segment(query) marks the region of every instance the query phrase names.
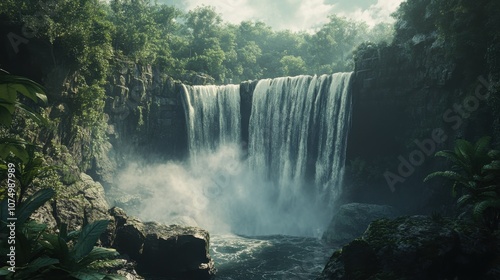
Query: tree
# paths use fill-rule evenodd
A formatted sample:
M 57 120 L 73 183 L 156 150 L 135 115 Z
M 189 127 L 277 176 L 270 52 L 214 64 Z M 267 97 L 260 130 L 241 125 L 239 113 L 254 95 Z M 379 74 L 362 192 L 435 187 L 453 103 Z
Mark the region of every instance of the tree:
M 112 11 L 111 20 L 116 28 L 113 38 L 113 45 L 116 50 L 120 50 L 125 55 L 134 57 L 140 61 L 147 62 L 154 62 L 156 49 L 154 43 L 154 39 L 152 35 L 157 33 L 157 28 L 155 24 L 154 19 L 149 6 L 149 0 L 111 0 L 110 5 Z
M 288 76 L 294 76 L 298 75 L 303 74 L 306 72 L 306 65 L 304 61 L 301 57 L 297 57 L 292 55 L 285 55 L 287 56 L 283 56 L 280 62 L 282 66 L 283 75 Z
M 258 62 L 262 54 L 262 51 L 258 45 L 253 41 L 249 41 L 237 51 L 238 55 L 238 62 L 239 70 L 238 74 L 246 79 L 257 79 L 262 77 L 262 71 L 261 67 Z
M 219 80 L 224 80 L 225 75 L 225 71 L 223 64 L 226 57 L 221 45 L 221 40 L 222 36 L 221 31 L 221 24 L 222 20 L 219 14 L 215 13 L 215 8 L 210 6 L 202 6 L 196 8 L 187 14 L 186 26 L 189 28 L 192 39 L 190 45 L 190 54 L 187 66 L 188 70 L 198 71 L 206 73 Z M 228 44 L 231 45 L 230 38 Z
M 364 40 L 363 35 L 366 31 L 366 25 L 354 22 L 342 17 L 331 15 L 329 17 L 330 21 L 326 24 L 317 32 L 312 36 L 310 44 L 310 51 L 312 58 L 311 64 L 312 63 L 317 74 L 323 71 L 333 72 L 350 70 L 349 62 L 352 57 L 352 50 Z

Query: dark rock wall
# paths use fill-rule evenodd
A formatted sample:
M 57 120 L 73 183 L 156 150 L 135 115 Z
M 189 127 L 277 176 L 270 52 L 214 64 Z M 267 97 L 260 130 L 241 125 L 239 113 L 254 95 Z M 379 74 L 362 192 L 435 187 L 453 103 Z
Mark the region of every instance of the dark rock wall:
M 141 154 L 144 158 L 151 157 L 159 159 L 181 159 L 186 155 L 187 145 L 187 137 L 184 111 L 182 103 L 183 85 L 164 74 L 159 69 L 155 69 L 150 66 L 143 66 L 128 62 L 116 60 L 115 69 L 107 87 L 107 96 L 105 112 L 109 115 L 108 128 L 107 132 L 114 147 L 122 155 Z
M 248 143 L 249 137 L 249 124 L 252 106 L 253 92 L 258 82 L 259 81 L 256 80 L 244 82 L 240 84 L 240 103 L 241 125 L 242 132 L 241 135 L 243 143 Z
M 443 182 L 422 183 L 425 176 L 435 170 L 443 169 L 444 160 L 437 159 L 433 156 L 436 151 L 453 147 L 455 139 L 462 138 L 473 141 L 484 135 L 491 135 L 491 113 L 486 101 L 479 101 L 477 108 L 467 111 L 463 105 L 479 86 L 482 93 L 486 93 L 485 81 L 479 77 L 469 78 L 462 76 L 464 66 L 448 62 L 432 49 L 419 50 L 416 46 L 408 56 L 409 51 L 399 46 L 385 46 L 367 45 L 359 51 L 356 61 L 352 87 L 353 104 L 351 128 L 349 134 L 347 147 L 346 176 L 343 200 L 351 201 L 386 204 L 390 204 L 410 213 L 422 211 L 434 203 L 430 199 Z M 456 106 L 462 107 L 464 115 Z

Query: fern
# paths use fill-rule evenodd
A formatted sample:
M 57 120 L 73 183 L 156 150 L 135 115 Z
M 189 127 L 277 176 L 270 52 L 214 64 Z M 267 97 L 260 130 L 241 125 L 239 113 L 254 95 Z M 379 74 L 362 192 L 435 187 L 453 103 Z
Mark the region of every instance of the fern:
M 448 179 L 456 181 L 461 182 L 465 180 L 465 177 L 454 171 L 438 171 L 430 174 L 424 179 L 424 182 L 428 182 L 427 181 L 436 177 L 444 177 Z
M 473 213 L 474 217 L 478 219 L 484 216 L 485 211 L 490 208 L 496 209 L 500 209 L 500 199 L 496 198 L 494 199 L 490 199 L 479 202 L 473 206 Z
M 462 186 L 461 195 L 457 201 L 457 206 L 473 205 L 473 214 L 476 219 L 482 218 L 486 226 L 492 230 L 496 229 L 500 220 L 500 186 L 498 182 L 500 181 L 500 151 L 496 150 L 489 150 L 491 139 L 490 137 L 482 137 L 473 144 L 465 140 L 457 140 L 453 151 L 447 150 L 437 152 L 436 156 L 444 157 L 453 163 L 452 170 L 434 172 L 428 175 L 424 180 L 425 182 L 436 177 L 443 177 L 453 181 L 452 194 L 454 197 L 457 192 L 457 186 Z

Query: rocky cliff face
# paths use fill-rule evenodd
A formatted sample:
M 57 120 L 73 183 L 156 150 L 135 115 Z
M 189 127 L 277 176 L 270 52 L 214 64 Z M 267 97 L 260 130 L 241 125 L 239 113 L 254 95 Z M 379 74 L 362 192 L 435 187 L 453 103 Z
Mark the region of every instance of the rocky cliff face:
M 352 87 L 353 108 L 351 129 L 348 136 L 347 152 L 346 183 L 344 197 L 347 201 L 358 201 L 384 204 L 389 203 L 409 212 L 420 210 L 428 206 L 433 189 L 422 183 L 424 177 L 432 171 L 442 168 L 441 163 L 433 159 L 434 152 L 452 147 L 456 138 L 464 138 L 472 140 L 481 135 L 491 135 L 491 113 L 486 100 L 482 98 L 487 94 L 487 81 L 481 77 L 472 78 L 463 76 L 462 66 L 444 59 L 439 52 L 430 48 L 426 49 L 415 46 L 410 55 L 408 50 L 400 46 L 381 46 L 366 44 L 360 48 L 357 55 Z
M 105 119 L 107 123 L 106 133 L 110 141 L 101 145 L 99 152 L 94 155 L 94 159 L 90 175 L 107 186 L 113 184 L 113 175 L 117 168 L 132 160 L 137 161 L 157 161 L 169 159 L 179 160 L 184 158 L 187 154 L 187 137 L 184 110 L 182 102 L 183 86 L 180 82 L 174 80 L 159 70 L 148 65 L 144 66 L 127 61 L 116 59 L 114 63 L 113 72 L 106 87 Z
M 181 100 L 182 96 L 182 85 L 166 75 L 161 73 L 159 69 L 154 69 L 150 66 L 143 66 L 125 61 L 116 60 L 114 70 L 107 87 L 107 97 L 105 111 L 109 116 L 108 127 L 108 133 L 115 148 L 123 152 L 128 148 L 135 152 L 156 155 L 165 158 L 178 158 L 184 156 L 186 146 L 185 118 Z

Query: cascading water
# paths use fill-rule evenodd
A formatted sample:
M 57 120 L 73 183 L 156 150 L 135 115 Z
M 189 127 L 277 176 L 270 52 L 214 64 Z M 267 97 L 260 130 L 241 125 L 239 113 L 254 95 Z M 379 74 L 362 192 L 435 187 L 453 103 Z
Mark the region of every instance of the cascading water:
M 217 86 L 211 85 L 209 86 L 196 86 L 188 87 L 184 86 L 184 105 L 188 129 L 187 128 L 190 154 L 192 159 L 203 153 L 215 151 L 220 145 L 239 143 L 241 134 L 240 115 L 240 101 L 239 86 L 235 85 Z
M 350 106 L 349 87 L 351 73 L 340 73 L 332 75 L 287 77 L 259 81 L 253 93 L 249 130 L 248 160 L 241 160 L 241 126 L 239 85 L 185 87 L 184 103 L 188 130 L 189 146 L 192 161 L 198 161 L 209 154 L 219 154 L 225 166 L 221 168 L 209 163 L 204 165 L 211 170 L 213 184 L 203 189 L 204 193 L 218 193 L 209 199 L 210 211 L 217 214 L 218 219 L 226 223 L 233 232 L 249 235 L 278 234 L 307 235 L 319 235 L 331 216 L 330 206 L 340 189 Z
M 278 202 L 284 204 L 292 204 L 303 197 L 312 195 L 318 203 L 322 201 L 331 202 L 338 192 L 342 182 L 342 171 L 345 155 L 345 144 L 350 113 L 350 98 L 348 94 L 351 73 L 338 73 L 333 75 L 286 77 L 274 79 L 261 80 L 254 89 L 249 131 L 250 139 L 249 144 L 250 168 L 279 185 Z

